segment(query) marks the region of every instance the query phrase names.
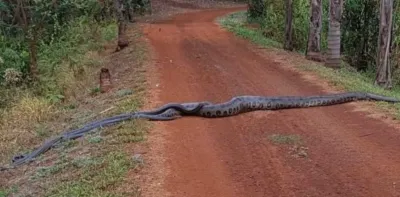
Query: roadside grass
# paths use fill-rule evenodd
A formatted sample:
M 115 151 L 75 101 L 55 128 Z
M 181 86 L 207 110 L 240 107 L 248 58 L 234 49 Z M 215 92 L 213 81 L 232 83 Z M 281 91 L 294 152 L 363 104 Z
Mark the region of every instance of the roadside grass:
M 301 137 L 298 135 L 292 135 L 276 134 L 272 134 L 271 136 L 270 134 L 268 138 L 273 142 L 277 144 L 290 144 L 288 145 L 302 144 Z
M 42 144 L 44 140 L 60 132 L 79 127 L 91 121 L 119 114 L 137 110 L 142 106 L 145 93 L 144 84 L 144 63 L 147 59 L 146 52 L 146 46 L 140 38 L 140 31 L 134 26 L 129 27 L 128 34 L 132 42 L 129 47 L 115 54 L 111 53 L 115 46 L 116 30 L 115 25 L 102 30 L 103 34 L 108 39 L 101 39 L 103 47 L 99 47 L 95 50 L 88 47 L 84 54 L 81 64 L 88 68 L 81 77 L 69 78 L 60 78 L 60 83 L 73 84 L 65 88 L 71 88 L 72 96 L 63 102 L 54 102 L 48 97 L 41 97 L 28 92 L 10 106 L 0 111 L 4 116 L 0 118 L 0 149 L 0 159 L 3 164 L 8 162 L 14 154 L 29 151 Z M 128 144 L 146 141 L 146 130 L 151 127 L 148 122 L 140 120 L 129 120 L 110 127 L 95 129 L 83 138 L 65 142 L 52 149 L 40 156 L 32 163 L 9 172 L 0 172 L 0 196 L 50 196 L 54 197 L 69 196 L 137 196 L 141 192 L 137 189 L 128 192 L 118 193 L 118 188 L 122 187 L 127 172 L 141 167 L 141 163 L 135 160 L 125 149 Z M 113 84 L 113 91 L 102 94 L 98 91 L 98 71 L 100 67 L 107 67 L 115 69 L 111 76 L 119 79 L 117 84 Z M 110 45 L 108 52 L 102 49 Z M 133 184 L 130 188 L 137 188 Z M 67 81 L 77 80 L 72 83 Z
M 268 139 L 272 142 L 277 145 L 280 145 L 289 146 L 289 154 L 294 157 L 301 158 L 307 158 L 308 156 L 308 147 L 305 146 L 305 144 L 300 135 L 292 134 L 270 134 L 272 135 L 268 135 Z
M 247 39 L 256 44 L 261 45 L 264 47 L 278 48 L 282 48 L 283 46 L 282 44 L 274 40 L 267 38 L 262 35 L 262 31 L 259 29 L 254 28 L 250 28 L 246 25 L 249 25 L 253 23 L 248 23 L 247 20 L 246 11 L 239 11 L 241 12 L 236 12 L 223 17 L 221 17 L 217 19 L 220 25 L 225 28 L 232 32 L 237 36 Z
M 400 99 L 400 87 L 395 87 L 391 90 L 385 90 L 373 84 L 374 81 L 373 74 L 356 72 L 343 62 L 341 69 L 334 69 L 325 67 L 320 63 L 310 61 L 306 61 L 307 65 L 303 63 L 295 67 L 303 71 L 314 73 L 326 80 L 332 85 L 340 89 L 343 89 L 347 91 L 360 91 L 373 93 L 398 98 Z M 236 12 L 217 19 L 220 25 L 229 31 L 242 38 L 250 40 L 253 43 L 263 47 L 268 48 L 283 50 L 281 43 L 268 38 L 263 35 L 261 30 L 248 27 L 252 24 L 247 21 L 246 11 L 239 11 L 241 12 Z M 377 102 L 377 106 L 387 112 L 393 115 L 395 119 L 400 119 L 400 104 L 391 104 L 384 102 Z

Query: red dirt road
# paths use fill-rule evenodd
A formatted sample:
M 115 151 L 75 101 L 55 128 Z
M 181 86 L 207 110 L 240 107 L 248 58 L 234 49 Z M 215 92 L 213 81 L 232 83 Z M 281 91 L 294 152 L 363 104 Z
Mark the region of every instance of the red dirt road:
M 257 197 L 294 196 L 298 197 L 363 196 L 385 197 L 400 196 L 400 150 L 400 131 L 382 121 L 368 116 L 367 112 L 355 111 L 356 107 L 365 104 L 361 103 L 304 109 L 297 109 L 271 112 L 265 111 L 252 112 L 233 117 L 219 119 L 185 118 L 167 122 L 158 122 L 150 136 L 151 148 L 150 155 L 157 164 L 152 164 L 148 176 L 152 176 L 143 191 L 143 196 L 212 197 Z M 254 47 L 246 41 L 238 38 L 222 29 L 214 22 L 215 18 L 236 10 L 226 9 L 194 12 L 176 15 L 172 19 L 146 25 L 145 32 L 154 50 L 156 64 L 153 69 L 158 78 L 154 81 L 153 88 L 159 82 L 156 106 L 171 102 L 186 102 L 199 101 L 224 102 L 235 96 L 244 95 L 263 95 L 267 96 L 286 95 L 311 95 L 329 93 L 316 83 L 305 80 L 299 72 L 286 68 L 280 62 L 285 61 L 285 57 L 273 54 L 255 52 Z M 300 136 L 304 146 L 308 148 L 306 158 L 292 156 L 289 145 L 274 144 L 268 137 L 274 134 L 295 134 Z

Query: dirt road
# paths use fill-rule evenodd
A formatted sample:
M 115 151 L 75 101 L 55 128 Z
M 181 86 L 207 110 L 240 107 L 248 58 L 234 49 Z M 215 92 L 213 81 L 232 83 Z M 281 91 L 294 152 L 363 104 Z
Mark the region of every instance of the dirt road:
M 147 175 L 152 177 L 153 186 L 144 189 L 144 196 L 211 197 L 229 197 L 294 196 L 298 197 L 315 196 L 347 196 L 351 197 L 362 196 L 400 196 L 400 151 L 400 131 L 382 121 L 369 117 L 367 112 L 356 111 L 353 103 L 326 107 L 269 112 L 265 111 L 249 113 L 221 119 L 183 118 L 174 121 L 158 123 L 154 129 L 150 154 L 158 164 L 153 164 Z M 274 54 L 261 54 L 254 52 L 254 46 L 223 30 L 214 22 L 215 18 L 236 10 L 234 8 L 225 10 L 203 11 L 177 15 L 170 19 L 147 25 L 145 32 L 154 50 L 156 63 L 152 74 L 158 76 L 151 84 L 160 93 L 155 98 L 158 106 L 170 102 L 185 102 L 200 101 L 223 102 L 239 95 L 312 95 L 328 92 L 314 82 L 307 81 L 297 72 L 286 68 L 277 60 L 284 61 L 285 57 Z M 307 157 L 290 152 L 291 145 L 281 145 L 273 143 L 269 137 L 274 134 L 287 135 L 299 135 L 304 147 L 309 148 L 301 152 Z M 160 189 L 152 190 L 158 186 Z

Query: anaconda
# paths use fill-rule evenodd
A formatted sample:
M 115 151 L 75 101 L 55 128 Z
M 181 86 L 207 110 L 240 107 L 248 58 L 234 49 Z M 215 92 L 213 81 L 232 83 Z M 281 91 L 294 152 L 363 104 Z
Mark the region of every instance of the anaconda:
M 183 116 L 196 116 L 208 118 L 216 118 L 227 117 L 258 110 L 279 110 L 295 108 L 302 108 L 334 105 L 361 100 L 366 100 L 383 101 L 393 103 L 400 102 L 398 99 L 369 93 L 359 92 L 342 93 L 314 96 L 277 96 L 273 97 L 259 96 L 237 96 L 224 103 L 216 104 L 206 101 L 207 102 L 175 103 L 170 103 L 152 111 L 147 111 L 135 112 L 119 115 L 90 123 L 81 128 L 66 132 L 55 138 L 45 143 L 40 147 L 30 153 L 14 156 L 11 165 L 16 166 L 31 161 L 35 158 L 63 140 L 69 140 L 78 138 L 82 136 L 86 133 L 96 128 L 112 125 L 124 121 L 132 119 L 138 119 L 142 118 L 154 121 L 164 121 L 173 120 Z M 3 169 L 10 169 L 8 168 L 0 168 Z
M 341 93 L 317 96 L 308 96 L 304 97 L 300 96 L 278 96 L 274 97 L 252 96 L 238 96 L 224 103 L 217 104 L 213 104 L 209 102 L 203 102 L 203 105 L 200 110 L 186 116 L 199 116 L 207 118 L 214 118 L 227 117 L 258 110 L 279 110 L 297 108 L 304 108 L 313 107 L 334 105 L 356 101 L 365 100 L 383 101 L 393 103 L 400 102 L 398 99 L 375 94 L 360 92 L 350 92 L 346 93 Z M 182 116 L 181 112 L 174 109 L 169 109 L 162 113 L 156 116 L 159 117 L 170 117 L 172 119 Z M 182 105 L 188 110 L 192 109 L 195 103 L 183 103 Z

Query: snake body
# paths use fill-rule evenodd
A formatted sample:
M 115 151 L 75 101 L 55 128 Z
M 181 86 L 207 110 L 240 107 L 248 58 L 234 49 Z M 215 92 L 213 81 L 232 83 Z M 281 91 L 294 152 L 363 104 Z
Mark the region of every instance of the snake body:
M 178 103 L 170 103 L 152 111 L 145 111 L 128 113 L 115 116 L 90 123 L 85 125 L 81 128 L 66 132 L 51 140 L 46 142 L 40 147 L 30 153 L 14 156 L 12 160 L 12 165 L 15 166 L 34 160 L 34 158 L 48 150 L 63 140 L 71 140 L 81 137 L 88 132 L 96 128 L 113 125 L 119 122 L 134 119 L 146 119 L 152 121 L 167 121 L 176 119 L 183 116 L 197 116 L 207 118 L 217 118 L 233 116 L 243 113 L 259 110 L 279 110 L 295 108 L 304 108 L 322 106 L 335 105 L 360 100 L 366 100 L 383 101 L 393 103 L 400 102 L 398 99 L 369 93 L 359 92 L 349 92 L 347 93 L 342 93 L 317 96 L 277 96 L 273 97 L 253 96 L 237 96 L 226 102 L 218 104 L 214 104 L 208 101 L 204 102 Z
M 297 96 L 281 96 L 273 97 L 251 96 L 239 96 L 234 98 L 227 102 L 213 105 L 209 102 L 203 102 L 203 107 L 196 112 L 186 116 L 200 116 L 206 118 L 217 118 L 233 116 L 243 113 L 259 110 L 279 110 L 295 108 L 304 108 L 313 107 L 334 105 L 356 101 L 363 100 L 383 101 L 393 103 L 400 102 L 400 100 L 393 98 L 369 93 L 359 92 L 351 92 L 347 93 L 342 93 L 319 96 L 309 96 L 305 97 Z M 173 109 L 169 109 L 162 113 L 157 115 L 157 117 L 177 117 L 182 116 L 180 112 Z M 181 105 L 190 110 L 194 103 L 184 103 Z

